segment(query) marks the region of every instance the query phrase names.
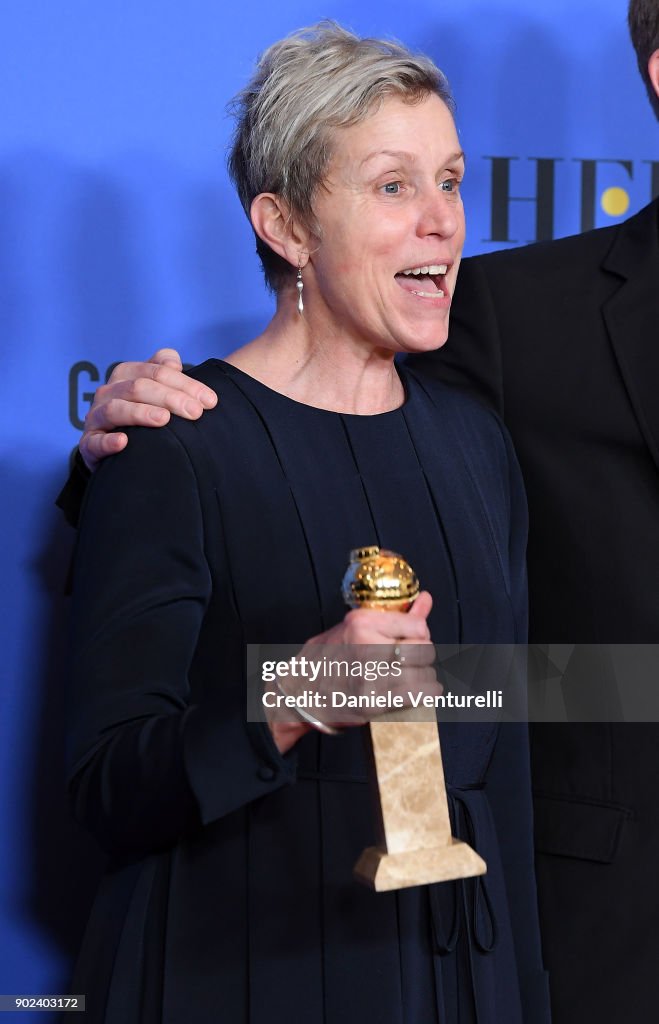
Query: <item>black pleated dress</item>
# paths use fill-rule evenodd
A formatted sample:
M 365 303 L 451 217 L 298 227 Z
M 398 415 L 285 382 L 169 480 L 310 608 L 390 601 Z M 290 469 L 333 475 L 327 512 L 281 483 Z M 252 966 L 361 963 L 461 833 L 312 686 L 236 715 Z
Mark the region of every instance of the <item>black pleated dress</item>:
M 471 400 L 402 370 L 407 400 L 399 410 L 374 416 L 339 415 L 293 402 L 223 362 L 210 361 L 193 373 L 219 392 L 219 404 L 196 423 L 174 419 L 164 430 L 132 430 L 127 452 L 102 464 L 86 495 L 76 559 L 71 700 L 71 789 L 75 811 L 112 858 L 89 922 L 72 989 L 87 994 L 87 1024 L 543 1024 L 549 1020 L 538 939 L 532 857 L 529 773 L 525 726 L 474 724 L 443 726 L 442 743 L 454 829 L 488 861 L 484 878 L 383 894 L 373 893 L 352 880 L 353 863 L 374 838 L 361 729 L 351 729 L 338 738 L 311 733 L 281 758 L 265 725 L 245 721 L 245 643 L 301 643 L 344 617 L 340 586 L 350 548 L 374 542 L 403 553 L 434 598 L 430 628 L 437 643 L 510 643 L 525 640 L 525 504 L 517 465 L 498 420 Z

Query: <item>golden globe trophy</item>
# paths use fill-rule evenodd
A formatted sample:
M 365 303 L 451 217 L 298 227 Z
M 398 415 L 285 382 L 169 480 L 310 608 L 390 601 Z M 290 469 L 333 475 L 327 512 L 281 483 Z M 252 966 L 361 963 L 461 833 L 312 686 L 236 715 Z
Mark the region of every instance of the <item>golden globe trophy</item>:
M 365 849 L 354 868 L 356 877 L 378 892 L 484 874 L 486 863 L 469 845 L 453 837 L 451 831 L 437 720 L 424 721 L 414 720 L 416 712 L 398 712 L 395 722 L 384 717 L 369 723 L 377 807 L 378 845 Z M 419 594 L 419 582 L 413 570 L 399 554 L 372 546 L 353 550 L 342 585 L 343 599 L 352 608 L 371 608 L 406 612 Z

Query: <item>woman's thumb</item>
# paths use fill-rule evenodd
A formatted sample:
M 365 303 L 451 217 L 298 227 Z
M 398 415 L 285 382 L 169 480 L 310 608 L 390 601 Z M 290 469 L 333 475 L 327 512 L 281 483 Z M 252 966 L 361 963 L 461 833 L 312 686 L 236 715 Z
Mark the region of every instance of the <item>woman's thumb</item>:
M 426 591 L 422 591 L 418 596 L 412 605 L 408 613 L 411 616 L 424 619 L 428 617 L 432 608 L 433 602 L 431 594 Z

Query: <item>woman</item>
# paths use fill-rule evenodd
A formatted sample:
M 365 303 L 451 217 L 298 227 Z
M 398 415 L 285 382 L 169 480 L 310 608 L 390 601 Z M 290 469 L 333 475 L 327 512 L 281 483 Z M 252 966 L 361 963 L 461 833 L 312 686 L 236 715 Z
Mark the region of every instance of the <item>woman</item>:
M 329 22 L 286 38 L 266 52 L 236 106 L 237 125 L 230 165 L 278 309 L 264 333 L 223 361 L 210 360 L 193 374 L 220 394 L 219 405 L 198 422 L 175 419 L 161 432 L 135 431 L 124 455 L 101 466 L 87 497 L 76 558 L 71 785 L 76 812 L 114 858 L 90 920 L 75 982 L 94 1022 L 378 1022 L 382 1024 L 539 1024 L 548 1019 L 535 916 L 526 731 L 486 725 L 442 727 L 443 749 L 455 830 L 487 859 L 486 878 L 380 895 L 357 886 L 350 872 L 359 852 L 373 840 L 360 731 L 329 737 L 302 720 L 258 724 L 245 721 L 245 643 L 316 643 L 506 643 L 525 640 L 524 501 L 515 460 L 497 419 L 465 398 L 395 368 L 394 356 L 442 345 L 465 234 L 459 187 L 464 167 L 446 82 L 431 62 L 391 43 L 359 39 Z M 427 589 L 408 615 L 363 611 L 345 614 L 338 587 L 349 549 L 372 540 L 405 553 Z

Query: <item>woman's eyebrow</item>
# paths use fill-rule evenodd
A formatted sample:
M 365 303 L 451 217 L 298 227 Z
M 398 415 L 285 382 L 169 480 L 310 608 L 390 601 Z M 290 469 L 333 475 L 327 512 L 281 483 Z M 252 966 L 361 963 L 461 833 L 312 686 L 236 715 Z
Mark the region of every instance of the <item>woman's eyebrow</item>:
M 365 164 L 372 159 L 381 156 L 389 156 L 402 161 L 416 162 L 416 155 L 405 151 L 384 149 L 373 151 L 363 158 L 361 165 Z
M 395 158 L 402 161 L 416 162 L 417 158 L 416 154 L 404 151 L 384 149 L 373 151 L 363 158 L 360 164 L 362 166 L 372 159 L 381 156 L 387 156 Z M 465 163 L 466 159 L 464 151 L 460 150 L 448 155 L 443 162 L 449 164 L 457 162 L 461 160 Z

